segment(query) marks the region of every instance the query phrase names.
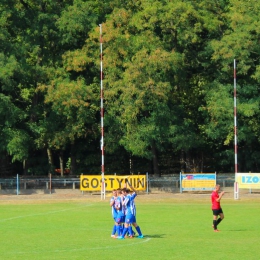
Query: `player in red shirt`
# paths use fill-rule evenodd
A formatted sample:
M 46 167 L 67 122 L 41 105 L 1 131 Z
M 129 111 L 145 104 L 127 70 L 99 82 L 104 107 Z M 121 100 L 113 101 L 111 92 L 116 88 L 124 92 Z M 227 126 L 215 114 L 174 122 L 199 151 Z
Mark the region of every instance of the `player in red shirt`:
M 215 187 L 215 188 L 211 195 L 212 206 L 213 218 L 213 227 L 215 232 L 219 232 L 219 230 L 217 228 L 218 224 L 224 219 L 224 214 L 220 205 L 220 201 L 223 195 L 224 195 L 224 191 L 223 190 L 220 194 L 219 192 L 220 188 L 220 185 L 217 184 Z M 219 219 L 218 217 L 219 215 Z

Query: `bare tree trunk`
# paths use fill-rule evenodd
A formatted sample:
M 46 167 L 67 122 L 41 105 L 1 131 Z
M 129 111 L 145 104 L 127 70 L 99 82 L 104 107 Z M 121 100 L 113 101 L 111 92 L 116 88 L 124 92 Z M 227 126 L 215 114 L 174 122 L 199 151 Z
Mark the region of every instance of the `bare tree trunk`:
M 64 176 L 64 164 L 63 151 L 61 150 L 59 154 L 60 168 L 61 172 L 61 176 Z
M 133 162 L 131 154 L 130 153 L 129 162 L 129 170 L 130 174 L 134 175 L 133 174 L 132 170 L 133 168 Z
M 71 155 L 70 170 L 70 174 L 72 175 L 76 173 L 76 163 L 75 148 L 75 144 L 73 143 L 71 143 Z
M 49 167 L 48 166 L 49 170 L 49 174 L 52 174 L 53 172 L 54 167 L 53 162 L 53 158 L 51 149 L 47 148 L 48 161 Z
M 187 151 L 186 154 L 186 162 L 185 160 L 186 166 L 186 171 L 192 173 L 196 173 L 203 170 L 202 168 L 201 170 L 201 160 L 200 155 L 195 154 L 197 153 L 192 153 L 192 151 Z
M 27 173 L 27 167 L 26 160 L 23 160 L 23 174 L 26 175 Z
M 201 170 L 200 168 L 201 172 L 202 173 L 203 173 L 204 167 L 204 152 L 202 152 L 201 157 Z
M 193 172 L 192 160 L 191 158 L 190 151 L 187 151 L 185 154 L 185 160 L 186 168 L 186 172 L 189 173 Z
M 185 173 L 186 171 L 186 165 L 185 158 L 185 154 L 184 150 L 181 150 L 180 158 L 180 162 L 181 172 Z
M 158 176 L 162 175 L 160 173 L 158 162 L 157 150 L 154 141 L 152 144 L 152 156 L 153 166 L 154 174 Z

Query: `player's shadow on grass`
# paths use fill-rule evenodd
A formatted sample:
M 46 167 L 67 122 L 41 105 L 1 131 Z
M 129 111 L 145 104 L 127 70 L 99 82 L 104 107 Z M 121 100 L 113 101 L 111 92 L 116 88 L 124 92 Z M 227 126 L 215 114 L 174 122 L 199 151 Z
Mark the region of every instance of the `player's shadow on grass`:
M 143 237 L 148 238 L 162 238 L 166 235 L 164 234 L 157 234 L 155 235 L 146 235 Z

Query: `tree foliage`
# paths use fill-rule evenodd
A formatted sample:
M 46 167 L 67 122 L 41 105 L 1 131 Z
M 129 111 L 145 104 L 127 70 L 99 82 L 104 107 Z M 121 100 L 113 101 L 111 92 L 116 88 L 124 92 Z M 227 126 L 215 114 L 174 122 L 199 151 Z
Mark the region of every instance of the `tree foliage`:
M 178 162 L 178 170 L 193 171 L 233 171 L 234 115 L 233 77 L 234 73 L 234 58 L 237 63 L 237 103 L 239 167 L 241 171 L 258 170 L 260 132 L 259 123 L 259 83 L 260 79 L 259 48 L 260 23 L 259 18 L 260 4 L 256 1 L 234 0 L 213 0 L 135 1 L 57 0 L 2 0 L 0 4 L 0 80 L 1 154 L 11 156 L 13 162 L 19 161 L 25 173 L 46 174 L 44 164 L 40 173 L 38 162 L 49 162 L 49 172 L 69 164 L 72 173 L 100 172 L 100 35 L 99 24 L 102 24 L 105 124 L 105 147 L 108 172 L 133 172 L 128 162 L 136 166 L 135 171 L 149 171 L 156 174 L 164 173 L 162 169 L 172 167 L 163 165 L 165 161 Z

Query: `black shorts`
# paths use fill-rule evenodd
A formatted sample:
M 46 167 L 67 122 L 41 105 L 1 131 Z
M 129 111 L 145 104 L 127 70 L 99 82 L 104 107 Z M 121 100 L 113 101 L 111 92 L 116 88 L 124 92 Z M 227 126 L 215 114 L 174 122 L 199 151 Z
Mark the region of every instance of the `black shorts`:
M 218 209 L 212 209 L 213 215 L 217 216 L 222 213 L 223 213 L 222 208 Z

